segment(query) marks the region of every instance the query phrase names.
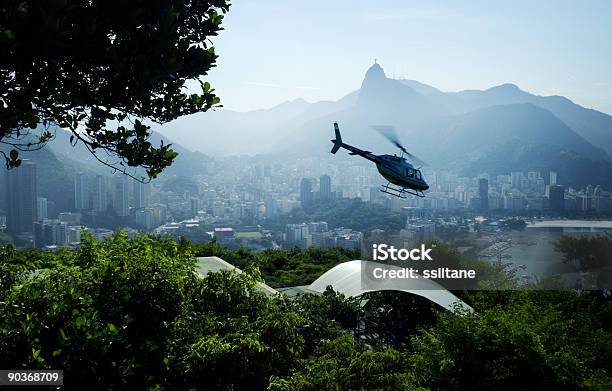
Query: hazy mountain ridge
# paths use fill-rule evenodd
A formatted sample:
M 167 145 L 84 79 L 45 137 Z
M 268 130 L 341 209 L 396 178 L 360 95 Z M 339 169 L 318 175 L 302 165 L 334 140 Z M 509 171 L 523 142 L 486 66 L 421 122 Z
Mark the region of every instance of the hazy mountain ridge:
M 246 154 L 251 155 L 276 151 L 288 133 L 311 120 L 332 113 L 343 110 L 354 105 L 357 99 L 357 92 L 353 92 L 336 101 L 324 101 L 309 103 L 301 99 L 297 99 L 282 103 L 269 109 L 263 109 L 244 112 L 239 112 L 223 109 L 205 112 L 183 117 L 155 129 L 173 141 L 210 155 L 235 155 Z
M 521 90 L 518 86 L 508 83 L 482 90 L 469 90 L 445 93 L 433 87 L 411 80 L 402 80 L 402 83 L 415 89 L 437 104 L 443 105 L 457 114 L 471 111 L 495 105 L 530 103 L 550 111 L 569 126 L 573 130 L 591 143 L 606 150 L 607 154 L 612 156 L 612 116 L 593 109 L 583 107 L 562 96 L 555 95 L 551 96 L 540 96 Z
M 108 175 L 113 174 L 113 170 L 101 164 L 87 149 L 81 142 L 77 142 L 74 146 L 70 144 L 70 132 L 56 126 L 55 133 L 55 139 L 46 146 L 58 159 L 64 162 L 73 162 L 79 165 L 82 170 L 87 170 L 97 174 Z M 208 163 L 212 160 L 208 157 L 200 152 L 194 152 L 152 130 L 150 140 L 153 145 L 159 145 L 163 141 L 164 145 L 172 144 L 172 149 L 179 154 L 172 166 L 171 166 L 160 175 L 195 175 L 205 173 L 208 168 Z M 139 170 L 136 176 L 146 176 L 143 170 Z M 99 152 L 101 158 L 105 158 L 105 154 Z
M 191 126 L 179 123 L 160 129 L 165 134 L 187 144 L 195 149 L 208 150 L 200 140 L 206 139 L 225 155 L 240 152 L 253 154 L 273 151 L 277 155 L 329 157 L 329 139 L 333 137 L 332 124 L 339 121 L 344 141 L 377 153 L 396 153 L 385 139 L 372 130 L 371 125 L 394 125 L 408 149 L 433 165 L 457 171 L 497 172 L 502 166 L 505 173 L 515 169 L 555 169 L 554 164 L 572 172 L 571 163 L 579 161 L 584 173 L 567 173 L 568 180 L 577 180 L 581 174 L 588 181 L 593 174 L 600 180 L 601 175 L 588 169 L 589 162 L 598 167 L 612 170 L 609 155 L 612 151 L 612 116 L 580 106 L 562 96 L 538 96 L 522 90 L 514 84 L 504 84 L 484 90 L 468 90 L 457 92 L 445 92 L 415 80 L 398 80 L 387 78 L 380 64 L 374 64 L 366 73 L 360 89 L 335 102 L 308 103 L 301 100 L 291 101 L 268 110 L 239 113 L 228 112 L 204 113 L 198 117 L 202 125 L 215 130 L 195 137 Z M 520 156 L 520 160 L 507 158 L 502 162 L 494 155 Z
M 371 142 L 369 149 L 384 148 L 388 145 L 369 128 L 371 124 L 391 124 L 397 127 L 407 144 L 415 144 L 433 154 L 443 132 L 455 120 L 462 122 L 460 115 L 493 106 L 529 103 L 549 111 L 567 125 L 560 131 L 564 132 L 569 128 L 592 144 L 612 153 L 612 117 L 598 111 L 584 108 L 561 96 L 537 96 L 524 91 L 512 84 L 505 84 L 484 90 L 467 90 L 459 92 L 443 92 L 431 86 L 412 80 L 398 80 L 387 78 L 379 64 L 374 64 L 366 73 L 360 89 L 335 102 L 331 101 L 311 103 L 298 99 L 284 103 L 267 110 L 258 110 L 242 113 L 223 110 L 198 114 L 170 123 L 159 129 L 164 135 L 191 148 L 215 155 L 250 154 L 277 152 L 283 149 L 304 154 L 320 152 L 327 149 L 326 140 L 330 138 L 332 121 L 339 121 L 352 142 Z M 589 157 L 603 158 L 601 153 L 597 152 Z
M 599 148 L 595 147 L 582 137 L 576 133 L 549 111 L 529 103 L 492 106 L 472 111 L 462 115 L 455 116 L 451 127 L 440 134 L 437 146 L 442 156 L 447 156 L 446 161 L 452 161 L 465 155 L 494 144 L 503 143 L 513 140 L 517 140 L 527 143 L 553 146 L 559 150 L 570 149 L 581 155 L 596 160 L 608 158 L 606 152 Z

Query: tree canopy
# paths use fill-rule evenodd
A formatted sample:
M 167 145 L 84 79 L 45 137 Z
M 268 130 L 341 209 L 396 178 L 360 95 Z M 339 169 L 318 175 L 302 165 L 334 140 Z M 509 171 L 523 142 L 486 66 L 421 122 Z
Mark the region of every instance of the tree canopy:
M 226 0 L 167 0 L 151 1 L 119 0 L 6 0 L 0 6 L 0 143 L 11 146 L 10 153 L 0 152 L 5 158 L 7 167 L 17 167 L 21 162 L 18 152 L 41 148 L 54 137 L 54 130 L 58 126 L 71 131 L 71 143 L 82 143 L 100 162 L 132 176 L 136 167 L 142 167 L 150 179 L 155 177 L 177 157 L 169 145 L 153 145 L 150 141 L 150 128 L 146 123 L 164 123 L 185 115 L 208 110 L 221 103 L 209 83 L 201 79 L 215 64 L 217 56 L 210 40 L 221 30 L 221 22 L 230 5 Z M 200 92 L 190 92 L 187 87 L 199 86 Z
M 0 249 L 0 368 L 25 369 L 64 369 L 66 388 L 150 389 L 301 390 L 461 390 L 520 389 L 609 390 L 612 385 L 609 362 L 612 358 L 612 299 L 608 292 L 498 291 L 457 292 L 474 309 L 474 313 L 457 315 L 403 293 L 370 293 L 364 300 L 348 299 L 329 289 L 321 295 L 304 295 L 293 299 L 268 296 L 257 289 L 259 270 L 247 266 L 242 274 L 227 271 L 198 275 L 191 244 L 141 235 L 129 240 L 122 232 L 101 243 L 87 233 L 78 249 L 53 252 L 15 250 L 10 244 Z M 295 248 L 291 256 L 310 263 L 312 255 L 299 257 Z

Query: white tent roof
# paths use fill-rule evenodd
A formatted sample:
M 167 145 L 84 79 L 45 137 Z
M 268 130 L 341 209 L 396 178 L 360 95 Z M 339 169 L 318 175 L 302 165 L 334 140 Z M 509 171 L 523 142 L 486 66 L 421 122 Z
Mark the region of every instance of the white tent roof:
M 422 277 L 417 279 L 386 278 L 374 281 L 370 280 L 362 285 L 362 270 L 371 270 L 378 266 L 388 269 L 402 269 L 397 266 L 380 264 L 375 262 L 358 260 L 354 260 L 339 264 L 326 272 L 311 284 L 308 289 L 320 293 L 324 292 L 327 286 L 331 286 L 334 290 L 343 294 L 348 297 L 356 297 L 368 292 L 389 290 L 406 292 L 423 297 L 443 307 L 452 311 L 458 310 L 473 311 L 471 307 L 436 282 Z

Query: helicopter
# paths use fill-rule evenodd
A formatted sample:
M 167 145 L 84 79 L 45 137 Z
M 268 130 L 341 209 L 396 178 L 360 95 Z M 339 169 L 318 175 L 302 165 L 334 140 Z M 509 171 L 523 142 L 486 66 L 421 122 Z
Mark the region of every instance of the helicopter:
M 348 150 L 350 155 L 357 155 L 362 157 L 375 163 L 378 171 L 389 182 L 385 185 L 382 185 L 381 192 L 400 198 L 406 198 L 408 194 L 420 197 L 425 197 L 424 191 L 429 188 L 422 175 L 420 168 L 415 168 L 404 156 L 409 157 L 413 162 L 425 164 L 425 163 L 407 151 L 400 143 L 392 127 L 387 126 L 383 127 L 374 127 L 399 149 L 403 153 L 399 156 L 395 155 L 375 155 L 368 151 L 362 150 L 353 146 L 343 143 L 338 124 L 334 122 L 335 139 L 329 140 L 334 144 L 331 153 L 335 155 L 341 147 Z

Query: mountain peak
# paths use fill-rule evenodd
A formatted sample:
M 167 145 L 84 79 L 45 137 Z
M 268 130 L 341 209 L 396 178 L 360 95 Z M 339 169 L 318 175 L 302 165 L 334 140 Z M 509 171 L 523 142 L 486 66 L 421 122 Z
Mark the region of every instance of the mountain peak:
M 493 90 L 494 91 L 518 92 L 522 91 L 517 85 L 510 83 L 505 83 L 500 85 L 492 87 L 488 89 L 489 91 Z
M 386 76 L 384 71 L 382 67 L 376 62 L 367 70 L 364 80 L 364 82 L 367 80 L 379 80 L 386 79 Z

